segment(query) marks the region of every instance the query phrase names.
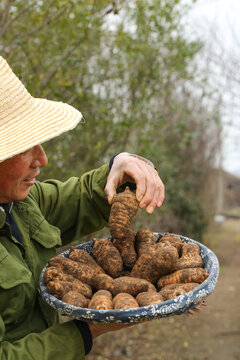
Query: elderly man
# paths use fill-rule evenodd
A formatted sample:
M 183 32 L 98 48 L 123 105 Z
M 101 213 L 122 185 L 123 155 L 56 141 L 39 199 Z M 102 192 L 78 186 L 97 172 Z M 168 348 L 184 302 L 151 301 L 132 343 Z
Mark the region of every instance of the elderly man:
M 96 231 L 107 225 L 112 198 L 120 186 L 129 181 L 136 183 L 136 195 L 141 207 L 151 214 L 156 206 L 161 206 L 164 198 L 164 187 L 157 172 L 148 160 L 128 153 L 121 153 L 114 156 L 109 163 L 78 177 L 74 177 L 63 183 L 56 180 L 40 182 L 36 180 L 41 168 L 47 164 L 47 157 L 41 144 L 75 127 L 83 117 L 80 112 L 67 104 L 32 97 L 21 82 L 12 71 L 4 58 L 0 57 L 0 310 L 0 334 L 1 340 L 0 359 L 34 359 L 38 360 L 71 359 L 83 359 L 92 348 L 92 339 L 106 332 L 116 330 L 124 325 L 88 323 L 74 320 L 60 324 L 55 310 L 41 300 L 38 289 L 40 272 L 50 257 L 54 256 L 56 247 L 78 240 L 83 236 Z

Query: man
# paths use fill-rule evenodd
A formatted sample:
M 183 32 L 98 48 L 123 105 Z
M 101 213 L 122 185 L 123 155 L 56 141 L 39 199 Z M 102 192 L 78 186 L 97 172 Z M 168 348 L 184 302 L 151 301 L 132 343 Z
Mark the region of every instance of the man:
M 164 187 L 155 169 L 148 160 L 131 154 L 121 153 L 113 157 L 110 162 L 79 177 L 74 177 L 63 183 L 56 180 L 51 180 L 40 183 L 36 179 L 40 172 L 40 168 L 47 165 L 47 158 L 41 144 L 46 141 L 74 128 L 82 118 L 81 112 L 66 104 L 32 97 L 10 68 L 6 61 L 0 56 L 0 316 L 0 336 L 1 340 L 0 359 L 34 359 L 38 360 L 81 359 L 91 350 L 92 339 L 106 332 L 116 330 L 124 325 L 88 323 L 73 320 L 62 324 L 58 323 L 56 311 L 42 300 L 38 290 L 39 274 L 49 258 L 55 255 L 55 248 L 80 239 L 84 235 L 97 231 L 107 225 L 111 203 L 114 195 L 119 187 L 128 181 L 136 183 L 136 195 L 140 206 L 151 214 L 156 206 L 161 206 L 164 196 Z

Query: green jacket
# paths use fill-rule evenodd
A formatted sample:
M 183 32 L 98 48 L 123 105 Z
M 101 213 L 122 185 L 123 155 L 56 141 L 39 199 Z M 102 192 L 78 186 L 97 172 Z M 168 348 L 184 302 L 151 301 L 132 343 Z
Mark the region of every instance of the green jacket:
M 39 275 L 49 258 L 56 255 L 56 247 L 68 244 L 79 239 L 83 236 L 103 228 L 107 223 L 110 209 L 105 195 L 104 190 L 109 169 L 108 165 L 104 165 L 98 169 L 88 172 L 80 178 L 72 178 L 63 183 L 55 180 L 50 180 L 42 183 L 38 182 L 34 185 L 26 199 L 13 204 L 12 214 L 20 230 L 22 237 L 23 246 L 12 236 L 11 231 L 5 220 L 6 216 L 4 212 L 0 210 L 0 335 L 1 341 L 0 360 L 61 360 L 84 360 L 84 344 L 77 326 L 71 321 L 59 325 L 57 312 L 43 301 L 39 293 Z M 25 259 L 22 255 L 21 246 L 25 248 Z

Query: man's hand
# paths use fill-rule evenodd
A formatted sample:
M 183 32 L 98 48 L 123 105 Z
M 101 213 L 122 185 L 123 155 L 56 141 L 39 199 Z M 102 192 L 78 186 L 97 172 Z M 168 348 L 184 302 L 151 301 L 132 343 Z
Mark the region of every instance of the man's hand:
M 99 336 L 103 334 L 108 332 L 115 331 L 135 325 L 134 323 L 118 324 L 120 323 L 99 323 L 95 321 L 91 322 L 89 322 L 88 325 L 92 335 L 93 340 L 94 339 Z
M 164 186 L 159 176 L 157 171 L 150 165 L 143 160 L 131 155 L 121 154 L 121 153 L 115 157 L 111 170 L 108 177 L 107 182 L 105 189 L 106 194 L 109 202 L 111 204 L 117 188 L 127 182 L 132 182 L 136 183 L 136 197 L 139 202 L 139 206 L 142 208 L 146 208 L 146 212 L 150 214 L 153 212 L 156 206 L 159 207 L 162 205 L 164 198 Z

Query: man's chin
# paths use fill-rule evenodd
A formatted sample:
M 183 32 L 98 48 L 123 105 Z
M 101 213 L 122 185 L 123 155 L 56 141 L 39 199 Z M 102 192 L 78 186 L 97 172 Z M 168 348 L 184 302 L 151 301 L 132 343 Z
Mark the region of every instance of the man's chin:
M 17 194 L 16 198 L 12 201 L 21 201 L 25 199 L 28 195 L 30 191 L 30 187 L 28 187 L 28 188 L 21 192 L 22 193 Z

